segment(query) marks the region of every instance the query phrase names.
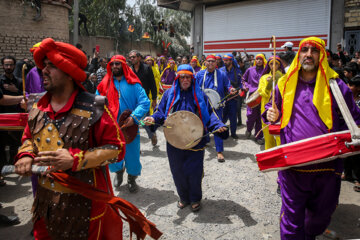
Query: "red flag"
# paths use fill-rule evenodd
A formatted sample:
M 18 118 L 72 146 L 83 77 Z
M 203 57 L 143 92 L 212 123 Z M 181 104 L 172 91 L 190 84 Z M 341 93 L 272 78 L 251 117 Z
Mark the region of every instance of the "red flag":
M 133 25 L 129 25 L 128 30 L 130 32 L 134 32 L 135 29 L 134 29 Z
M 151 38 L 150 37 L 149 33 L 147 32 L 145 32 L 142 37 L 142 38 L 147 39 Z

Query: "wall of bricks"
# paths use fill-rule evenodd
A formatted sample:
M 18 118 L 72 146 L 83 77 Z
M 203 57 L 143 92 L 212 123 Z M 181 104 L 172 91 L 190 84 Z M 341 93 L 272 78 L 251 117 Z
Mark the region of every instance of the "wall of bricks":
M 359 27 L 360 29 L 360 0 L 345 0 L 345 20 L 344 27 Z
M 134 49 L 140 51 L 144 55 L 151 54 L 153 57 L 162 53 L 162 49 L 157 47 L 153 44 L 146 41 L 135 41 L 132 43 L 129 41 L 117 41 L 115 38 L 103 36 L 79 36 L 79 42 L 82 46 L 84 51 L 86 52 L 88 56 L 93 56 L 93 49 L 96 45 L 100 45 L 100 57 L 110 57 L 116 54 L 120 54 L 126 56 L 130 50 Z M 72 38 L 72 34 L 70 34 L 70 43 Z
M 69 32 L 68 21 L 69 11 L 71 8 L 69 5 L 53 1 L 42 1 L 42 20 L 38 21 L 34 21 L 33 19 L 36 14 L 36 10 L 29 5 L 27 0 L 24 5 L 21 0 L 0 0 L 0 27 L 0 57 L 7 55 L 13 55 L 17 59 L 29 58 L 32 59 L 32 56 L 29 50 L 35 43 L 39 42 L 45 38 L 51 37 L 57 41 L 69 42 Z M 0 72 L 2 72 L 2 66 L 0 66 Z

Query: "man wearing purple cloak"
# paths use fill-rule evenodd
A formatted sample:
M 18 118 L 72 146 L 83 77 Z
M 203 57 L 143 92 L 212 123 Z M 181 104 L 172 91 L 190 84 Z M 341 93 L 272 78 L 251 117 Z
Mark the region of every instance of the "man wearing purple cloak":
M 315 36 L 301 40 L 298 52 L 287 73 L 279 81 L 275 91 L 275 108 L 271 107 L 271 102 L 265 106 L 265 112 L 261 115 L 266 122 L 276 122 L 280 120 L 281 125 L 280 136 L 282 145 L 304 139 L 346 129 L 345 123 L 340 113 L 339 107 L 329 87 L 329 79 L 335 79 L 342 93 L 350 111 L 356 123 L 360 124 L 360 111 L 353 100 L 351 91 L 342 80 L 338 79 L 338 74 L 330 68 L 326 57 L 325 42 Z M 340 177 L 343 170 L 343 164 L 341 158 L 330 161 L 301 167 L 295 167 L 283 170 L 278 173 L 281 190 L 282 204 L 280 219 L 280 231 L 281 239 L 311 239 L 315 240 L 316 236 L 321 234 L 325 231 L 338 204 L 341 181 Z

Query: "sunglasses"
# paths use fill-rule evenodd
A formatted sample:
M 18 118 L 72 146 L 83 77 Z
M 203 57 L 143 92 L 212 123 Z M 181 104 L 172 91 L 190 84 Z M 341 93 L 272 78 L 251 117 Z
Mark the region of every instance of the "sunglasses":
M 136 56 L 131 56 L 128 58 L 132 59 L 137 57 Z
M 121 62 L 112 62 L 111 61 L 110 66 L 115 66 L 113 65 L 117 66 L 121 65 Z

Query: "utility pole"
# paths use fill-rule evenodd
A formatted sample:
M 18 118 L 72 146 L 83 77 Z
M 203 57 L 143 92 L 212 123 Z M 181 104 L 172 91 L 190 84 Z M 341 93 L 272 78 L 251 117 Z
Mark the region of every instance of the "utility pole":
M 78 33 L 79 28 L 78 26 L 79 20 L 79 0 L 74 0 L 73 11 L 73 20 L 74 24 L 73 29 L 73 43 L 75 46 L 78 42 L 79 31 Z

